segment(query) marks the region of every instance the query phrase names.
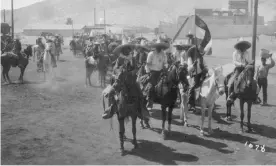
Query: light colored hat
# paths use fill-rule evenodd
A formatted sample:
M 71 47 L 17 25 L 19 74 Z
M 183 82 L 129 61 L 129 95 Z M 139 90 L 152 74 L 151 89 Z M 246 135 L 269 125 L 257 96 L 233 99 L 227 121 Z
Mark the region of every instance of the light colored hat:
M 259 54 L 261 58 L 269 58 L 272 54 L 273 53 L 266 49 L 261 49 Z

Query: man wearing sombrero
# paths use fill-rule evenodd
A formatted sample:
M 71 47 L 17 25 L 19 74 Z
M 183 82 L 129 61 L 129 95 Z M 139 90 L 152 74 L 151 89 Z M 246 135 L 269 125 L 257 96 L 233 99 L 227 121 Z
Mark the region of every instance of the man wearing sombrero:
M 138 66 L 140 66 L 144 64 L 146 64 L 148 54 L 147 56 L 147 52 L 149 51 L 149 47 L 148 49 L 146 46 L 145 40 L 141 40 L 141 41 L 140 45 L 138 45 L 136 46 L 137 54 L 135 58 L 136 58 L 136 63 L 137 61 Z
M 247 50 L 251 47 L 251 43 L 247 41 L 243 40 L 243 38 L 240 38 L 238 42 L 234 45 L 235 50 L 236 49 L 233 54 L 233 62 L 235 66 L 234 73 L 230 79 L 229 78 L 228 87 L 228 93 L 229 95 L 227 101 L 233 102 L 234 98 L 234 92 L 233 88 L 234 84 L 234 81 L 239 75 L 243 70 L 245 66 L 249 63 L 250 59 L 249 53 Z
M 153 104 L 153 97 L 150 95 L 153 93 L 151 93 L 157 82 L 161 74 L 162 70 L 168 67 L 167 57 L 164 52 L 163 50 L 167 49 L 169 46 L 168 44 L 164 43 L 161 43 L 160 41 L 152 45 L 152 47 L 155 49 L 149 53 L 147 58 L 146 65 L 146 69 L 147 73 L 150 73 L 149 84 L 149 90 L 147 95 L 147 99 L 148 101 L 147 106 L 148 108 L 152 108 Z
M 196 39 L 193 34 L 190 33 L 187 35 L 188 39 L 188 44 L 189 44 L 193 45 L 188 49 L 187 53 L 188 61 L 187 59 L 188 67 L 188 72 L 189 72 L 192 79 L 193 79 L 192 84 L 190 84 L 189 89 L 188 102 L 190 112 L 191 111 L 195 111 L 195 89 L 200 86 L 200 85 L 203 81 L 205 77 L 208 72 L 208 69 L 206 63 L 203 58 L 204 53 L 203 49 L 200 44 L 197 46 L 195 40 L 196 42 Z

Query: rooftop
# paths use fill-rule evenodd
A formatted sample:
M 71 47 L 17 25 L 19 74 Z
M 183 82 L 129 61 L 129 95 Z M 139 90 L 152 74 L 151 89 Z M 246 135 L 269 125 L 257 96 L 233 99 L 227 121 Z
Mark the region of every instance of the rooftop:
M 29 25 L 23 29 L 53 29 L 57 30 L 72 29 L 72 25 L 60 24 L 31 24 L 33 25 Z M 73 28 L 76 29 L 81 29 L 85 26 L 81 24 L 73 24 Z

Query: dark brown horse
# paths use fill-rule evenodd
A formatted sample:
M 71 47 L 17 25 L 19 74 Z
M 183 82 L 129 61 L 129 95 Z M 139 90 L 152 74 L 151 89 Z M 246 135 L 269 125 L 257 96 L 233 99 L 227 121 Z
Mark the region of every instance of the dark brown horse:
M 187 71 L 185 67 L 181 66 L 178 64 L 173 64 L 169 69 L 169 71 L 164 74 L 160 79 L 158 83 L 155 87 L 153 92 L 150 92 L 154 94 L 154 103 L 157 103 L 161 105 L 162 117 L 162 134 L 164 139 L 166 138 L 166 134 L 165 125 L 167 113 L 166 112 L 167 107 L 168 109 L 168 130 L 170 134 L 171 128 L 172 116 L 172 112 L 176 102 L 178 94 L 178 85 L 179 83 L 186 84 L 187 80 L 186 82 Z M 144 82 L 146 79 L 143 80 L 144 77 L 148 77 L 145 75 L 146 76 L 141 76 L 144 71 L 143 66 L 138 73 L 138 81 L 142 84 L 139 85 L 144 89 L 146 90 L 148 89 L 144 87 L 149 84 Z
M 257 89 L 257 82 L 253 79 L 254 73 L 254 68 L 252 64 L 248 64 L 245 68 L 234 82 L 234 88 L 233 86 L 235 93 L 234 100 L 237 98 L 241 99 L 240 100 L 240 116 L 241 120 L 240 124 L 242 134 L 243 132 L 243 128 L 244 124 L 243 119 L 244 121 L 244 103 L 247 103 L 247 117 L 248 123 L 247 128 L 248 126 L 248 132 L 252 132 L 251 124 L 250 119 L 251 121 L 251 111 L 252 103 L 255 101 L 257 94 L 256 95 Z M 227 102 L 226 105 L 227 108 L 226 117 L 227 120 L 231 120 L 231 107 L 233 104 L 233 102 Z M 228 91 L 228 82 L 231 77 L 231 75 L 234 73 L 230 73 L 225 79 L 224 83 L 225 87 L 226 101 L 228 97 L 229 96 Z
M 148 112 L 144 109 L 142 109 L 143 103 L 142 96 L 143 98 L 142 93 L 139 86 L 136 81 L 137 76 L 135 70 L 129 71 L 128 71 L 126 66 L 125 65 L 121 67 L 117 77 L 115 79 L 115 83 L 114 81 L 113 86 L 117 94 L 118 98 L 116 105 L 117 111 L 116 111 L 119 123 L 119 131 L 120 145 L 122 156 L 124 153 L 124 139 L 125 129 L 124 120 L 129 117 L 131 117 L 132 121 L 132 128 L 133 140 L 132 142 L 135 148 L 139 147 L 138 146 L 136 136 L 136 123 L 137 117 L 143 118 L 149 116 Z
M 2 75 L 3 73 L 3 78 L 6 83 L 7 80 L 8 84 L 11 83 L 10 79 L 8 74 L 11 67 L 19 67 L 21 72 L 20 73 L 19 79 L 18 79 L 20 83 L 23 83 L 23 80 L 24 72 L 29 62 L 28 61 L 30 56 L 32 56 L 32 46 L 30 45 L 28 45 L 24 51 L 17 55 L 11 52 L 5 52 L 5 53 L 1 55 L 1 65 L 3 66 Z

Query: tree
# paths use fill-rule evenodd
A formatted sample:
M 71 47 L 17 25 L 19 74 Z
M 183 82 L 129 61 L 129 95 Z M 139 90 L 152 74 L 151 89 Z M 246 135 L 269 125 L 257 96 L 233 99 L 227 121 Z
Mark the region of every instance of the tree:
M 73 21 L 72 18 L 67 18 L 66 23 L 66 25 L 73 25 Z

